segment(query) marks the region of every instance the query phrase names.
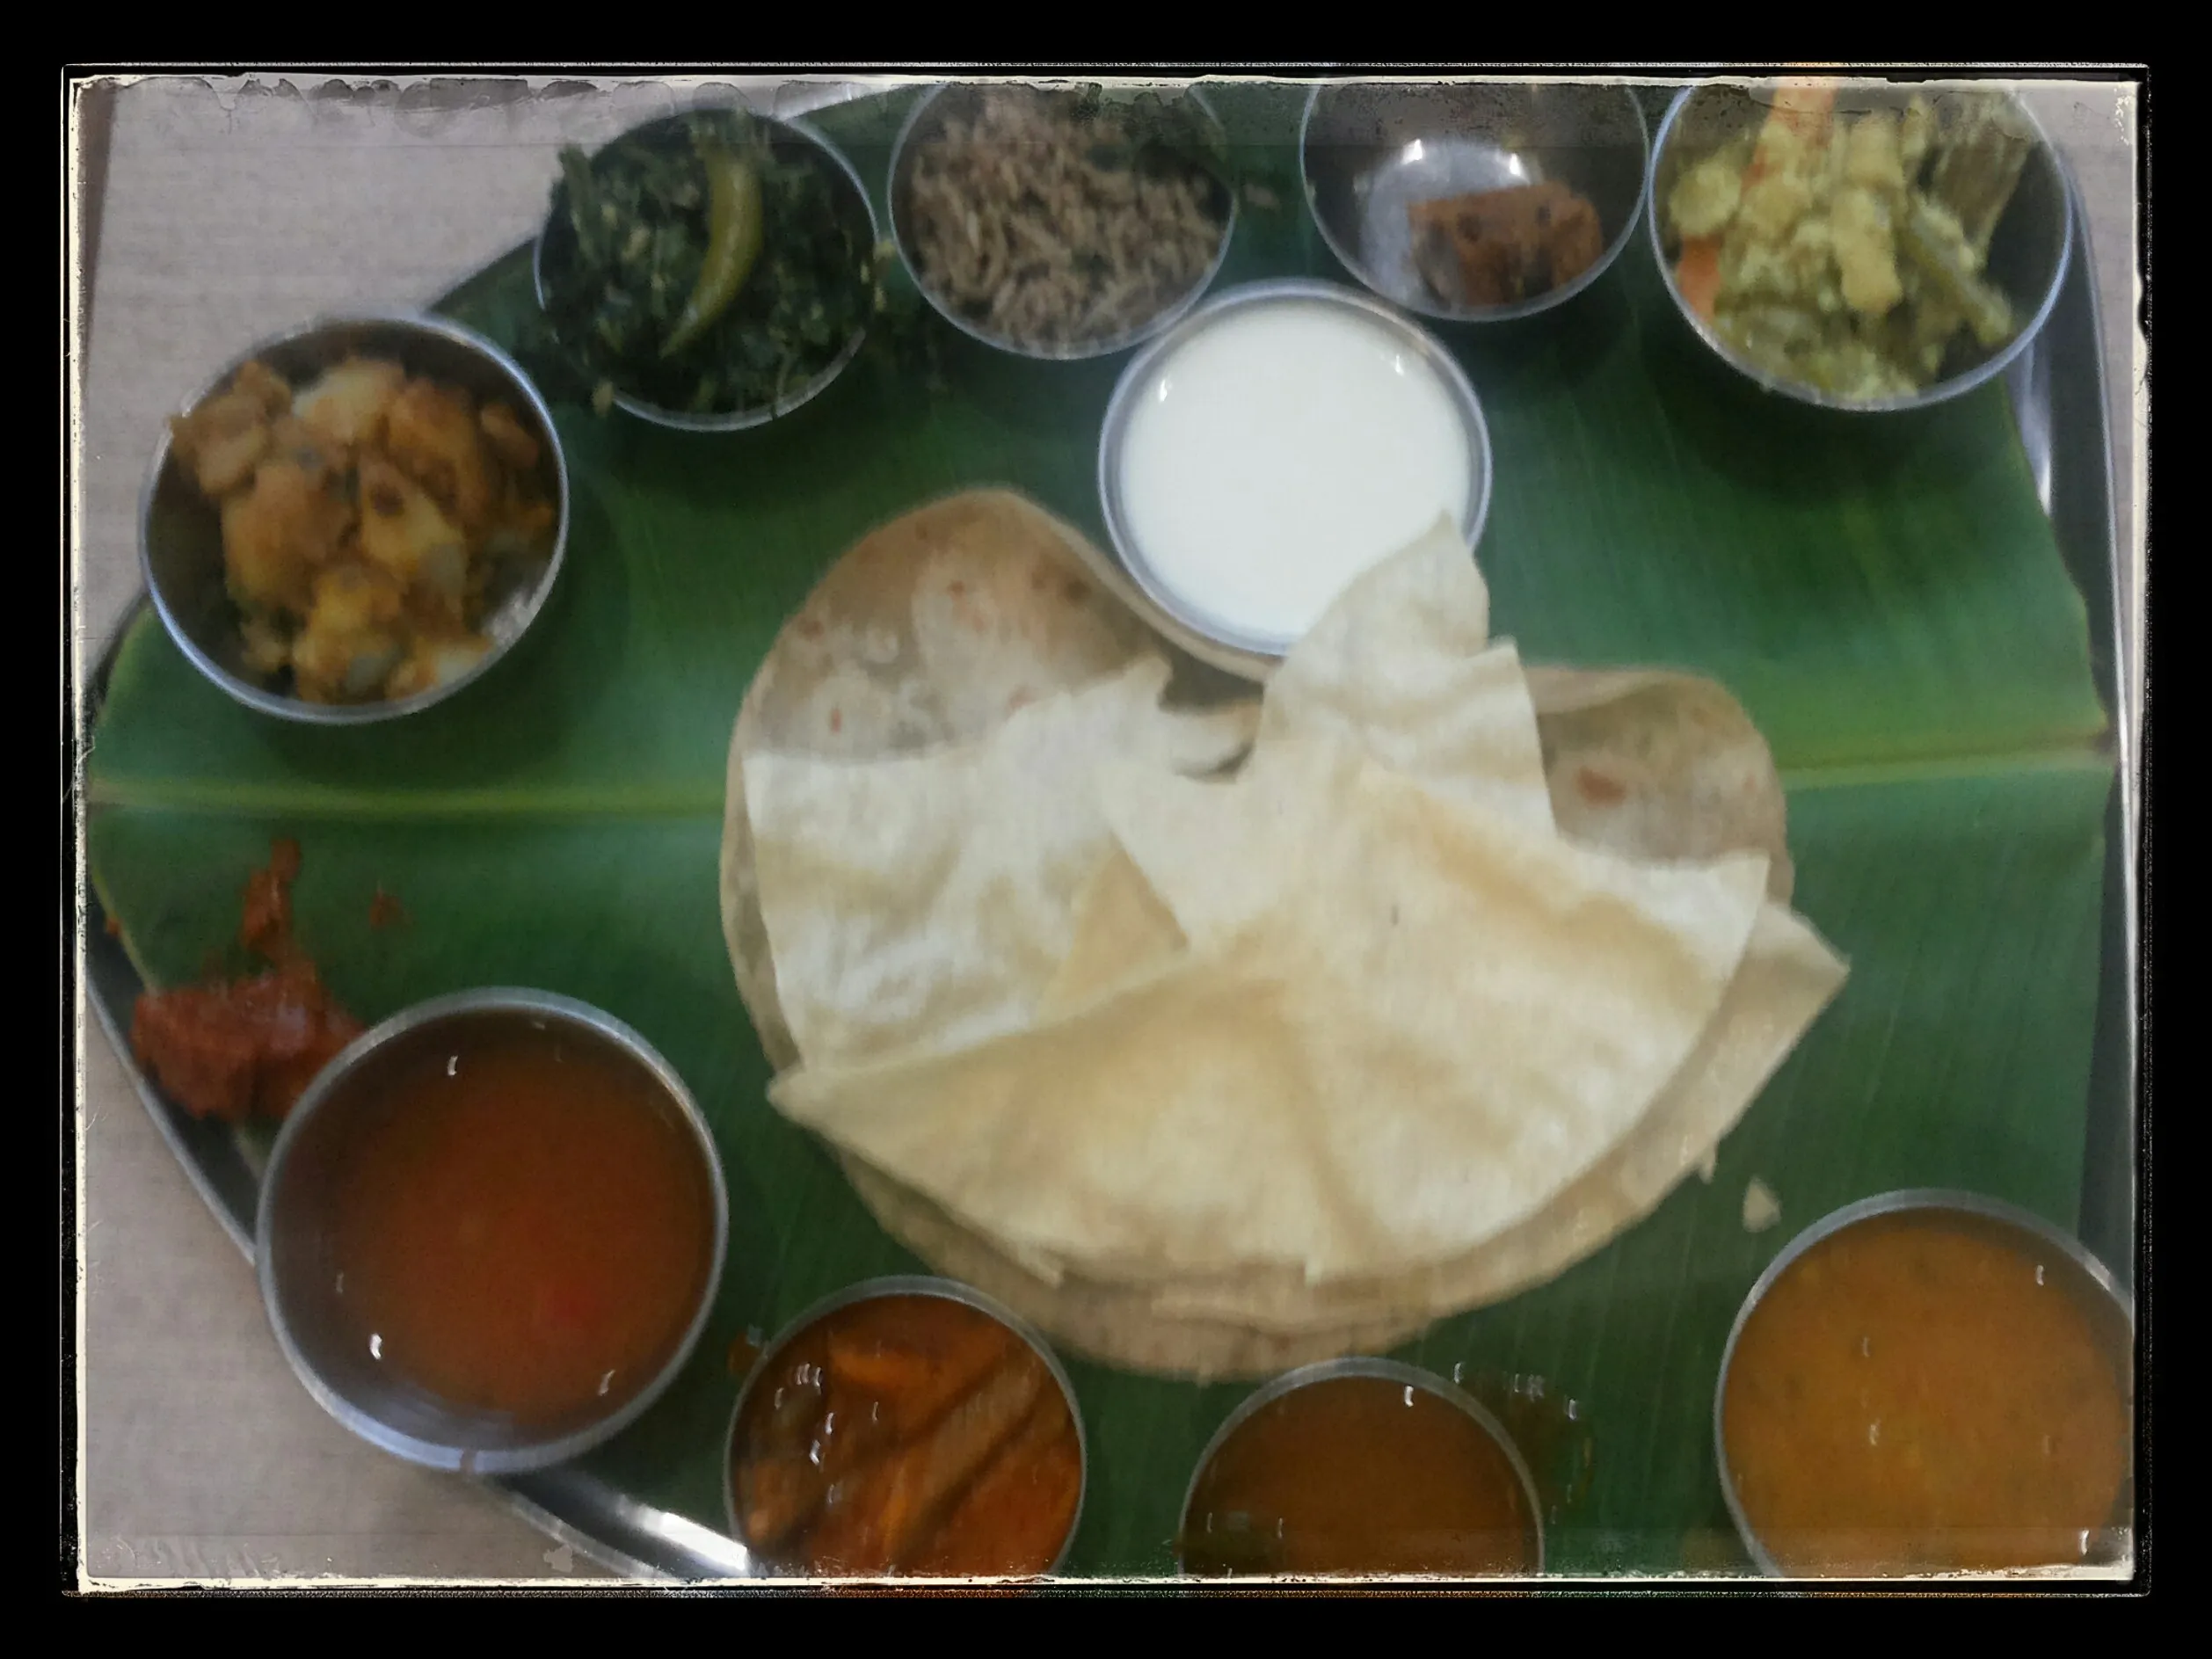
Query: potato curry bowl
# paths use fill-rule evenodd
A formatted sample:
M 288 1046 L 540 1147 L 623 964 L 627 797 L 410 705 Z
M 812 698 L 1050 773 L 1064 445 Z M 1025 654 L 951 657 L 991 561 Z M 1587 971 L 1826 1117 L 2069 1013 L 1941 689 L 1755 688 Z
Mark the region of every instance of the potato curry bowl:
M 236 700 L 266 715 L 317 724 L 364 724 L 415 712 L 441 701 L 484 673 L 528 629 L 553 586 L 565 547 L 570 493 L 561 441 L 542 398 L 519 367 L 491 342 L 443 318 L 380 313 L 321 320 L 252 347 L 168 425 L 142 503 L 141 553 L 148 590 L 173 641 L 208 679 Z

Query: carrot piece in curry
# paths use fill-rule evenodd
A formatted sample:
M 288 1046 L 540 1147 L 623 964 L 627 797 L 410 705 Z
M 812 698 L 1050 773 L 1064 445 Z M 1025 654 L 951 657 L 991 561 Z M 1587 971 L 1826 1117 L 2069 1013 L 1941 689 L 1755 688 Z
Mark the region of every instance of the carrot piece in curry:
M 828 1369 L 833 1386 L 875 1396 L 891 1416 L 895 1433 L 903 1438 L 920 1432 L 979 1383 L 1006 1357 L 1013 1344 L 1012 1335 L 996 1324 L 977 1321 L 923 1341 L 879 1336 L 863 1330 L 839 1331 L 830 1337 Z
M 913 1562 L 917 1572 L 941 1576 L 1019 1576 L 1044 1572 L 1073 1520 L 1081 1480 L 1081 1463 L 1066 1403 L 1057 1388 L 1047 1390 L 1013 1441 L 988 1465 L 946 1517 L 933 1542 Z
M 1697 316 L 1709 323 L 1714 317 L 1721 286 L 1719 237 L 1708 236 L 1685 239 L 1677 269 L 1677 282 L 1684 301 Z

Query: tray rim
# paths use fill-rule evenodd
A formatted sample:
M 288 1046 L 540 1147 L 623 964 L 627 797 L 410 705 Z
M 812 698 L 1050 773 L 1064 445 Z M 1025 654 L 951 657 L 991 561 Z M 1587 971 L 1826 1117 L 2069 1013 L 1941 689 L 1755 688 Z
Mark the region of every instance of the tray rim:
M 2099 1059 L 2116 1069 L 2131 1161 L 2139 1157 L 2141 950 L 2139 899 L 2141 723 L 2147 674 L 2140 640 L 2128 637 L 2136 591 L 2147 586 L 2147 563 L 2120 547 L 2109 405 L 2110 374 L 2099 324 L 2099 293 L 2078 179 L 2063 152 L 2058 160 L 2071 207 L 2070 258 L 2059 299 L 2034 342 L 1999 379 L 2063 561 L 2088 601 L 2092 678 L 2112 716 L 2102 746 L 2113 751 L 2117 780 L 2107 819 L 2102 1001 L 2092 1044 L 2089 1134 L 2093 1145 L 2111 1138 L 2098 1131 Z M 142 586 L 111 627 L 77 694 L 75 792 L 78 1012 L 91 1009 L 139 1099 L 200 1198 L 249 1264 L 256 1261 L 252 1210 L 258 1181 L 233 1134 L 191 1118 L 137 1066 L 119 1010 L 145 987 L 136 965 L 106 928 L 106 911 L 88 875 L 84 853 L 86 736 L 97 724 L 120 649 L 152 604 Z M 566 1466 L 477 1481 L 538 1531 L 626 1581 L 647 1584 L 737 1583 L 746 1576 L 741 1547 L 688 1517 L 640 1503 Z M 936 78 L 900 75 L 812 84 L 742 95 L 782 119 L 796 119 Z M 2053 362 L 2063 343 L 2086 353 L 2090 397 L 2075 429 L 2095 437 L 2087 460 L 2058 470 L 2078 450 L 2055 446 Z M 2092 489 L 2098 548 L 2070 543 L 2055 506 L 2060 486 Z M 2132 1232 L 2125 1251 L 2098 1251 L 2133 1286 L 2136 1261 L 2147 1248 L 2140 1179 L 2130 1176 L 2126 1207 Z M 532 247 L 528 239 L 462 277 L 455 288 Z M 221 1141 L 226 1168 L 205 1166 L 193 1140 Z M 81 1059 L 72 1082 L 79 1150 L 84 1136 Z M 2109 949 L 2116 928 L 2127 971 L 2115 971 Z M 2114 989 L 2118 990 L 2124 1035 L 2111 1031 Z M 1636 84 L 1676 85 L 1676 76 L 1627 76 Z M 603 1514 L 578 1521 L 570 1515 L 594 1503 Z M 2085 1165 L 2083 1211 L 2089 1209 L 2092 1174 Z M 590 1521 L 613 1522 L 612 1532 L 585 1530 Z M 2059 324 L 2065 317 L 2080 332 L 2070 341 Z M 441 295 L 418 308 L 434 313 Z

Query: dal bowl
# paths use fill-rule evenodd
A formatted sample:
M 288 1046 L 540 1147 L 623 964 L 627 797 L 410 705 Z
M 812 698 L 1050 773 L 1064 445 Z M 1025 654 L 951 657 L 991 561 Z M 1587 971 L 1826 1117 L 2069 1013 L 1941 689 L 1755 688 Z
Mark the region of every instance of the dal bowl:
M 2110 1565 L 2126 1556 L 2132 1488 L 2133 1313 L 2129 1299 L 2078 1241 L 2033 1214 L 1975 1194 L 1908 1190 L 1850 1204 L 1808 1228 L 1776 1256 L 1747 1296 L 1724 1350 L 1714 1407 L 1720 1480 L 1733 1519 L 1755 1562 L 1770 1576 L 1872 1577 Z
M 1536 1485 L 1518 1448 L 1496 1418 L 1470 1395 L 1436 1374 L 1380 1358 L 1350 1357 L 1291 1371 L 1255 1392 L 1226 1418 L 1203 1452 L 1186 1495 L 1176 1546 L 1179 1568 L 1187 1577 L 1344 1576 L 1474 1578 L 1540 1575 L 1544 1559 L 1542 1510 Z
M 635 1030 L 590 1006 L 542 991 L 493 988 L 437 999 L 402 1012 L 359 1038 L 326 1067 L 285 1120 L 262 1183 L 257 1228 L 258 1275 L 274 1335 L 303 1386 L 332 1416 L 369 1442 L 418 1465 L 484 1476 L 538 1469 L 578 1457 L 634 1423 L 672 1385 L 706 1327 L 728 1242 L 728 1198 L 712 1136 L 680 1077 Z
M 239 355 L 178 413 L 188 414 L 229 388 L 246 364 L 258 361 L 297 390 L 353 355 L 393 361 L 412 375 L 462 390 L 479 402 L 498 400 L 512 410 L 539 449 L 535 483 L 556 516 L 544 557 L 492 564 L 480 631 L 490 646 L 472 665 L 415 695 L 354 703 L 311 702 L 284 682 L 259 674 L 249 665 L 241 612 L 228 591 L 222 511 L 203 495 L 164 427 L 141 500 L 141 564 L 149 597 L 172 642 L 201 674 L 235 701 L 262 714 L 302 724 L 337 726 L 374 724 L 421 712 L 446 701 L 492 670 L 531 627 L 550 594 L 563 563 L 570 519 L 570 488 L 563 441 L 543 398 L 520 367 L 490 340 L 443 317 L 394 312 L 350 314 L 323 318 L 264 340 Z
M 1767 392 L 1816 407 L 1864 414 L 1921 409 L 1962 396 L 2003 373 L 2033 342 L 2056 303 L 2073 247 L 2071 194 L 2056 150 L 2020 98 L 1986 88 L 1847 84 L 1835 93 L 1834 113 L 1837 119 L 1900 116 L 1917 94 L 1927 102 L 1941 132 L 1968 109 L 1966 92 L 1988 100 L 1994 128 L 2020 143 L 2025 156 L 2016 186 L 1994 225 L 1982 274 L 2008 309 L 2013 331 L 2001 345 L 1983 347 L 1964 324 L 1956 331 L 1939 366 L 1910 390 L 1891 389 L 1867 393 L 1827 389 L 1774 366 L 1786 358 L 1757 358 L 1690 302 L 1678 269 L 1683 246 L 1670 204 L 1686 173 L 1702 161 L 1758 132 L 1776 106 L 1780 83 L 1695 86 L 1678 93 L 1662 121 L 1653 149 L 1644 215 L 1649 244 L 1670 298 L 1684 323 L 1721 362 Z M 1920 302 L 1909 292 L 1886 315 L 1906 320 Z M 1901 278 L 1913 265 L 1900 246 L 1895 254 Z
M 748 1374 L 731 1416 L 723 1463 L 730 1535 L 746 1549 L 759 1577 L 1034 1577 L 1059 1570 L 1081 1524 L 1088 1462 L 1081 1415 L 1072 1381 L 1040 1335 L 994 1299 L 951 1279 L 897 1276 L 862 1282 L 808 1307 L 770 1342 Z
M 1361 283 L 1386 300 L 1435 319 L 1454 323 L 1508 322 L 1553 309 L 1599 280 L 1629 243 L 1641 207 L 1651 141 L 1642 105 L 1629 85 L 1559 83 L 1357 83 L 1317 87 L 1308 99 L 1299 139 L 1303 183 L 1314 222 L 1335 257 Z M 1556 185 L 1589 204 L 1578 242 L 1545 224 L 1527 227 L 1531 252 L 1498 298 L 1479 302 L 1428 277 L 1413 215 L 1426 204 L 1543 185 Z M 1564 280 L 1551 280 L 1553 257 L 1564 253 L 1571 267 Z

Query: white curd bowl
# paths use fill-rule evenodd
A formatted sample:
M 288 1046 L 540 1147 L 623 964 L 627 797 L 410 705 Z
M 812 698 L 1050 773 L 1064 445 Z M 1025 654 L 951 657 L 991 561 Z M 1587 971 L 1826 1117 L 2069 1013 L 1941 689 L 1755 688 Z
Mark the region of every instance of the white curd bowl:
M 1261 680 L 1354 578 L 1448 515 L 1473 549 L 1486 520 L 1492 479 L 1489 440 L 1479 401 L 1460 365 L 1441 344 L 1389 306 L 1347 287 L 1299 278 L 1244 284 L 1212 298 L 1151 344 L 1125 367 L 1107 409 L 1098 460 L 1102 507 L 1116 557 L 1163 633 L 1204 662 Z

